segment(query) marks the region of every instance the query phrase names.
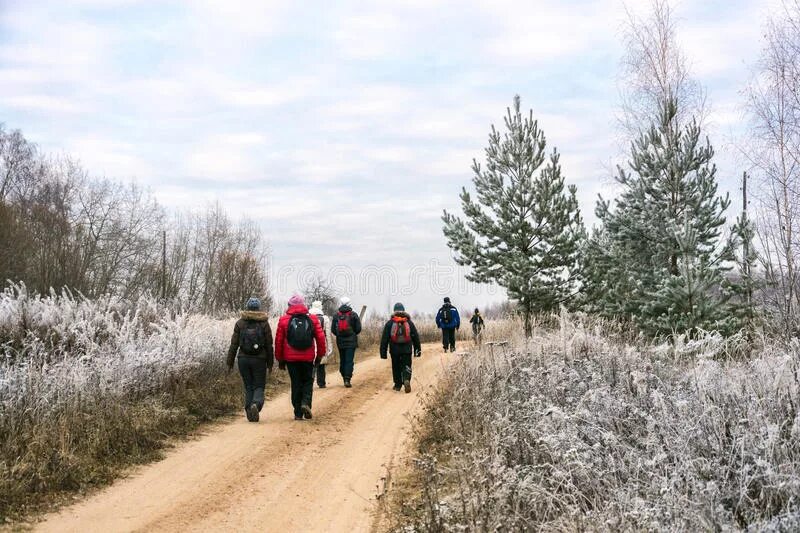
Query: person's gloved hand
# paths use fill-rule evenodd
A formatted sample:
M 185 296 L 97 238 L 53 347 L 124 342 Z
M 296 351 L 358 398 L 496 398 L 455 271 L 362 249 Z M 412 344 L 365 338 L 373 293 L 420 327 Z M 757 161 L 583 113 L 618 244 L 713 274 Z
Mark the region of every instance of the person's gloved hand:
M 422 353 L 421 351 L 417 351 L 414 355 L 415 357 L 419 357 L 423 354 Z
M 282 370 L 286 370 L 286 365 L 285 361 L 279 361 L 279 369 Z

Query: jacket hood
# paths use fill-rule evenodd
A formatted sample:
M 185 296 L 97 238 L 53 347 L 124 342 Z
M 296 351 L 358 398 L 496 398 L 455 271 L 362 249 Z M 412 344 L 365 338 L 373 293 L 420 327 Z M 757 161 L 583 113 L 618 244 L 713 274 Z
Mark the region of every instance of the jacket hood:
M 320 315 L 324 315 L 324 313 L 321 307 L 311 307 L 308 312 L 311 314 Z
M 339 307 L 338 311 L 344 313 L 348 312 L 352 312 L 352 307 L 348 304 L 346 304 Z
M 298 305 L 289 306 L 286 312 L 287 315 L 300 314 L 308 314 L 309 312 L 308 308 L 303 304 L 296 304 Z
M 241 318 L 245 320 L 258 321 L 264 321 L 268 320 L 268 316 L 266 312 L 262 311 L 251 311 L 245 310 L 241 312 Z
M 411 316 L 407 313 L 403 311 L 399 311 L 394 313 L 391 319 L 396 322 L 409 320 Z

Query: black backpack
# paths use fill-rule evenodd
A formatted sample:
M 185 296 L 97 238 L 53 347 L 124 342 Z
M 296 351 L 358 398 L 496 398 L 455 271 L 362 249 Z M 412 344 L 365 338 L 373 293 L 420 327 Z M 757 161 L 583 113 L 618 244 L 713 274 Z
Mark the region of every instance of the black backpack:
M 307 314 L 294 314 L 290 319 L 287 330 L 287 341 L 290 346 L 298 350 L 306 350 L 312 346 L 315 338 L 313 322 Z
M 446 305 L 442 307 L 442 320 L 443 324 L 448 325 L 449 325 L 452 319 L 451 306 L 447 305 Z
M 257 356 L 266 343 L 264 328 L 261 322 L 253 321 L 246 321 L 243 328 L 240 330 L 239 345 L 241 352 L 246 355 L 251 356 Z

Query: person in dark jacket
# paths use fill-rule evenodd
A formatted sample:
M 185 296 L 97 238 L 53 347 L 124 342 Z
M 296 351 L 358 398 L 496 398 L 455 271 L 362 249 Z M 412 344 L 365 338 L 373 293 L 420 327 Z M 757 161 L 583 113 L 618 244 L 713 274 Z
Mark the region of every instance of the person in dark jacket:
M 436 316 L 436 326 L 442 330 L 443 347 L 445 352 L 450 351 L 455 352 L 455 333 L 460 327 L 460 317 L 457 309 L 452 305 L 449 297 L 445 297 L 443 306 L 439 310 Z
M 358 336 L 362 330 L 362 326 L 359 315 L 352 310 L 349 297 L 343 297 L 340 301 L 340 305 L 337 314 L 332 318 L 331 331 L 336 338 L 340 361 L 340 373 L 343 379 L 345 387 L 350 388 L 354 367 L 355 352 L 358 346 Z
M 267 377 L 267 370 L 271 371 L 274 363 L 273 338 L 267 314 L 261 310 L 260 300 L 256 298 L 250 298 L 241 314 L 241 318 L 235 324 L 227 357 L 227 366 L 229 371 L 233 369 L 234 360 L 238 359 L 238 367 L 243 381 L 244 395 L 244 406 L 248 422 L 258 422 L 260 412 L 264 403 L 264 393 Z
M 280 370 L 288 370 L 291 382 L 291 400 L 294 410 L 295 420 L 311 419 L 314 376 L 314 368 L 326 353 L 326 338 L 316 314 L 310 314 L 302 296 L 295 294 L 289 299 L 287 312 L 279 319 L 275 339 L 275 357 L 279 362 Z M 299 341 L 305 341 L 305 345 L 298 344 Z
M 475 308 L 474 313 L 470 319 L 470 322 L 472 326 L 473 338 L 476 344 L 479 344 L 481 341 L 482 333 L 484 329 L 485 325 L 483 317 L 481 316 L 478 308 Z
M 405 311 L 403 304 L 398 302 L 393 307 L 394 313 L 383 329 L 380 346 L 380 358 L 387 359 L 387 349 L 391 356 L 392 364 L 392 371 L 395 391 L 400 391 L 404 386 L 406 394 L 411 391 L 412 359 L 412 352 L 416 358 L 421 356 L 421 345 L 417 330 L 410 317 Z

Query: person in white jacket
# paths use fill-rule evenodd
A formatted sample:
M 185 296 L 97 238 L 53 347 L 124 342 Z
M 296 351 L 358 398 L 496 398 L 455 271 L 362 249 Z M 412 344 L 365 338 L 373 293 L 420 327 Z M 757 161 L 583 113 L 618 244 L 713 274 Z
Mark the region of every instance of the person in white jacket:
M 333 350 L 333 345 L 330 338 L 330 318 L 324 315 L 321 301 L 314 301 L 310 310 L 309 309 L 309 314 L 313 314 L 317 316 L 322 326 L 326 336 L 326 353 L 316 368 L 316 380 L 319 388 L 326 388 L 326 364 Z

